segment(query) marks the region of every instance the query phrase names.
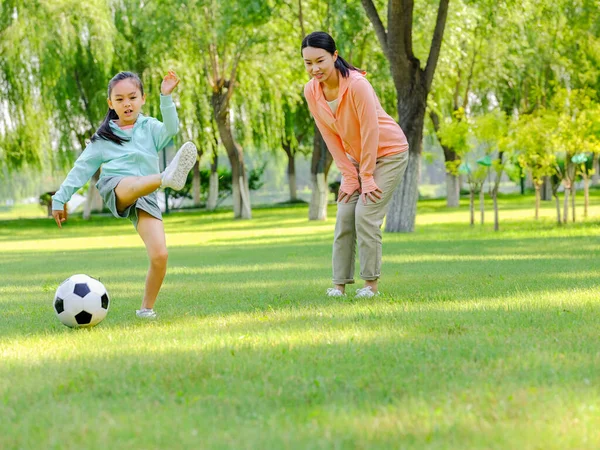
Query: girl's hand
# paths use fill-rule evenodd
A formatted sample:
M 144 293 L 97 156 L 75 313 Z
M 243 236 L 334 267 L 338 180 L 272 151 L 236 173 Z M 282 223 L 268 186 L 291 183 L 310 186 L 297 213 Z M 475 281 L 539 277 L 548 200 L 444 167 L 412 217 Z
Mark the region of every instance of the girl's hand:
M 381 194 L 383 193 L 381 189 L 377 188 L 376 190 L 361 194 L 362 199 L 363 197 L 363 202 L 366 206 L 367 202 L 367 199 L 369 199 L 374 203 L 381 199 Z
M 62 223 L 66 221 L 68 217 L 67 211 L 65 210 L 52 210 L 52 215 L 57 224 L 59 228 L 62 228 Z
M 161 86 L 161 91 L 162 95 L 170 95 L 177 85 L 179 84 L 180 80 L 177 76 L 174 71 L 169 71 L 167 75 L 163 79 Z
M 347 203 L 357 190 L 356 190 L 350 194 L 348 194 L 340 189 L 339 192 L 337 201 L 341 203 Z

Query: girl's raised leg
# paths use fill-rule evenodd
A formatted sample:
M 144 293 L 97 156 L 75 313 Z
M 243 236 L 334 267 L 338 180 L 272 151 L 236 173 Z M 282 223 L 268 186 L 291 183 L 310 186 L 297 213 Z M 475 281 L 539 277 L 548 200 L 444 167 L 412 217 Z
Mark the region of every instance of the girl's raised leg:
M 134 203 L 139 198 L 147 195 L 155 191 L 161 186 L 162 178 L 162 174 L 152 174 L 154 175 L 142 176 L 136 176 L 126 177 L 121 180 L 115 189 L 117 210 L 121 212 Z

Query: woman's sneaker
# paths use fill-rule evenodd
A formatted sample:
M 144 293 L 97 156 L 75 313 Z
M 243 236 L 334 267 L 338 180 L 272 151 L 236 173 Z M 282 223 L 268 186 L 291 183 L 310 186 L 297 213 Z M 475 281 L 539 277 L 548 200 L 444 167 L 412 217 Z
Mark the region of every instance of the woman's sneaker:
M 326 292 L 326 295 L 329 297 L 342 297 L 346 295 L 336 288 L 328 288 Z
M 157 318 L 157 314 L 155 313 L 153 309 L 139 309 L 141 310 L 136 310 L 136 315 L 138 318 L 149 319 L 155 319 Z
M 373 292 L 371 286 L 367 286 L 365 287 L 357 290 L 356 293 L 355 298 L 371 298 L 375 296 L 379 296 L 381 294 L 378 292 Z
M 188 174 L 196 162 L 197 158 L 197 150 L 195 145 L 191 142 L 186 142 L 178 151 L 173 159 L 162 174 L 162 178 L 161 187 L 164 188 L 168 187 L 178 191 L 184 187 Z

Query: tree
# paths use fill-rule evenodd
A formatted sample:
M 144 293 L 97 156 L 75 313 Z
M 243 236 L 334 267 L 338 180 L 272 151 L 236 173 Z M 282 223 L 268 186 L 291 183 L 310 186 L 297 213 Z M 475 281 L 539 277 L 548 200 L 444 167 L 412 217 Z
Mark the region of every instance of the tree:
M 447 17 L 449 0 L 439 0 L 434 30 L 426 65 L 423 69 L 413 50 L 413 13 L 414 5 L 412 0 L 388 0 L 387 5 L 388 17 L 386 29 L 372 0 L 360 0 L 373 26 L 384 53 L 389 62 L 392 76 L 397 94 L 397 107 L 400 125 L 406 135 L 409 145 L 409 160 L 404 179 L 394 194 L 386 222 L 386 231 L 412 232 L 414 228 L 418 195 L 418 183 L 420 171 L 420 160 L 424 120 L 427 102 L 440 52 Z
M 58 0 L 54 2 L 32 3 L 8 2 L 5 8 L 0 9 L 2 28 L 0 67 L 0 90 L 5 91 L 11 115 L 8 121 L 0 120 L 0 128 L 5 130 L 4 137 L 0 132 L 0 147 L 5 167 L 16 170 L 28 165 L 40 170 L 44 164 L 56 168 L 63 168 L 73 160 L 74 150 L 81 152 L 106 112 L 106 87 L 114 52 L 115 31 L 110 14 L 102 1 L 78 2 L 70 0 Z M 92 178 L 84 217 L 89 217 L 92 195 L 99 199 L 94 185 L 99 173 Z M 32 116 L 36 118 L 36 125 L 31 120 Z M 9 45 L 19 41 L 19 46 Z
M 497 199 L 501 178 L 507 161 L 506 154 L 509 149 L 507 136 L 508 126 L 505 114 L 499 110 L 495 110 L 483 115 L 476 117 L 474 121 L 473 132 L 475 138 L 479 144 L 483 146 L 486 157 L 492 161 L 490 166 L 494 176 L 493 184 L 490 185 L 490 194 L 493 200 L 494 214 L 494 230 L 499 231 L 499 216 Z
M 541 189 L 545 180 L 555 175 L 556 171 L 556 155 L 552 152 L 549 141 L 549 135 L 547 132 L 547 125 L 542 114 L 538 113 L 537 114 L 525 115 L 519 117 L 516 123 L 512 123 L 512 144 L 514 151 L 517 155 L 517 162 L 524 172 L 523 177 L 526 171 L 531 175 L 535 191 L 535 220 L 538 220 L 541 197 Z

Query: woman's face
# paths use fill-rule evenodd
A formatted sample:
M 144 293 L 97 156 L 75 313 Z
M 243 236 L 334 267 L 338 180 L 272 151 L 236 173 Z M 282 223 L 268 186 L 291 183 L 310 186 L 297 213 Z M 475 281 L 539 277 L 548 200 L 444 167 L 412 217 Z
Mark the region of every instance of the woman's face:
M 337 60 L 337 49 L 333 55 L 324 49 L 312 47 L 305 47 L 302 51 L 305 67 L 310 76 L 315 78 L 320 83 L 324 82 L 336 75 L 335 61 Z

